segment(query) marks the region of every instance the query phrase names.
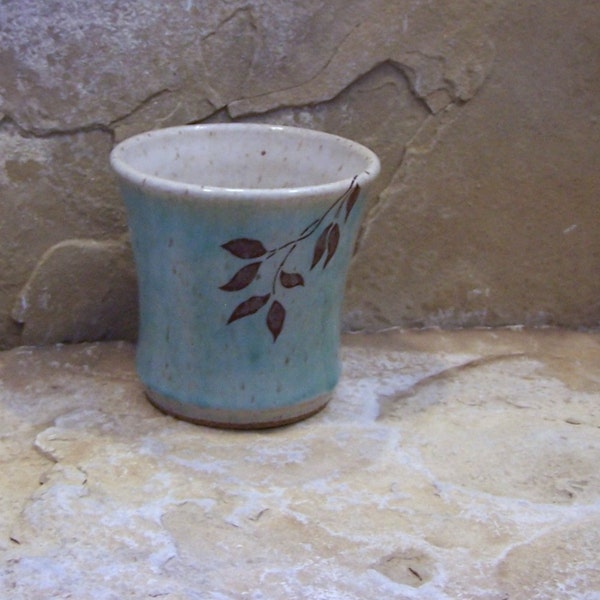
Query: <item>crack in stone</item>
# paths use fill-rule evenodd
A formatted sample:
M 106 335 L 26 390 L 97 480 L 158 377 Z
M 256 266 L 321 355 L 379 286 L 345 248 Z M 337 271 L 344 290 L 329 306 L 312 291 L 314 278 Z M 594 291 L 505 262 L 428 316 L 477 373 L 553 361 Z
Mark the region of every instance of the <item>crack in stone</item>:
M 252 7 L 248 6 L 243 6 L 236 9 L 222 20 L 218 24 L 213 31 L 211 31 L 203 36 L 200 40 L 203 42 L 217 34 L 223 27 L 237 17 L 241 13 L 246 13 L 250 15 L 249 23 L 251 24 L 252 28 L 256 31 L 258 30 L 252 9 Z
M 227 99 L 223 100 L 221 98 L 223 91 L 216 89 L 211 83 L 211 69 L 206 59 L 207 45 L 213 36 L 219 36 L 222 30 L 231 23 L 235 26 L 235 20 L 239 17 L 245 29 L 244 38 L 251 38 L 252 46 L 251 58 L 250 62 L 242 76 L 242 80 L 238 84 L 240 90 L 243 90 L 249 79 L 252 79 L 255 63 L 257 48 L 257 34 L 259 31 L 253 10 L 250 6 L 243 6 L 235 10 L 220 22 L 215 29 L 204 36 L 201 41 L 200 52 L 200 59 L 203 65 L 205 73 L 208 74 L 203 81 L 208 96 L 207 101 L 218 110 L 223 109 L 227 109 Z M 227 86 L 228 81 L 223 79 L 222 74 L 219 74 L 217 78 L 218 82 Z
M 392 171 L 392 175 L 384 190 L 374 201 L 369 211 L 364 217 L 359 238 L 359 242 L 369 235 L 371 227 L 376 227 L 375 223 L 379 215 L 388 205 L 388 201 L 384 198 L 386 190 L 394 187 L 396 181 L 401 185 L 404 180 L 404 176 L 409 167 L 411 158 L 429 152 L 434 148 L 441 133 L 456 119 L 455 108 L 459 105 L 457 101 L 452 103 L 439 113 L 433 114 L 423 99 L 415 95 L 417 99 L 421 102 L 429 114 L 423 121 L 412 136 L 406 143 L 403 151 L 395 167 Z M 400 194 L 392 193 L 389 197 L 395 200 Z
M 113 144 L 115 139 L 114 127 L 120 124 L 138 113 L 151 103 L 161 97 L 174 92 L 169 88 L 164 88 L 153 92 L 139 102 L 128 112 L 118 116 L 106 124 L 93 122 L 72 127 L 58 128 L 42 128 L 34 127 L 28 128 L 19 123 L 11 114 L 5 113 L 0 121 L 0 127 L 8 125 L 12 125 L 19 133 L 23 137 L 45 139 L 60 137 L 64 137 L 81 134 L 98 132 L 102 132 L 110 135 Z
M 141 101 L 132 109 L 127 113 L 116 118 L 110 121 L 108 126 L 111 128 L 134 116 L 142 110 L 152 102 L 163 96 L 174 92 L 169 88 L 164 88 L 152 93 Z
M 480 357 L 455 366 L 449 367 L 419 380 L 409 387 L 398 394 L 394 394 L 394 399 L 398 399 L 408 397 L 413 395 L 422 388 L 442 379 L 451 379 L 459 373 L 498 362 L 520 358 L 527 356 L 525 352 L 517 352 L 515 353 L 509 353 Z
M 471 98 L 460 98 L 456 89 L 456 83 L 446 77 L 443 78 L 444 87 L 427 93 L 421 93 L 418 88 L 418 80 L 419 70 L 406 62 L 389 56 L 382 60 L 376 61 L 356 74 L 354 78 L 336 91 L 329 92 L 325 91 L 317 99 L 289 102 L 282 98 L 277 97 L 296 90 L 300 92 L 309 88 L 316 81 L 324 75 L 340 52 L 346 42 L 362 24 L 357 24 L 345 35 L 318 72 L 307 80 L 299 84 L 270 91 L 265 94 L 243 97 L 232 102 L 226 107 L 231 118 L 236 118 L 256 114 L 260 114 L 273 110 L 284 108 L 290 108 L 329 101 L 336 98 L 347 90 L 361 78 L 382 66 L 388 64 L 403 74 L 407 81 L 410 91 L 417 100 L 421 101 L 430 113 L 434 114 L 440 110 L 434 111 L 426 99 L 435 91 L 440 92 L 445 90 L 448 95 L 449 104 L 464 104 Z M 414 55 L 445 64 L 447 59 L 442 55 L 431 55 L 418 51 L 410 51 L 405 56 Z M 274 101 L 265 106 L 252 107 L 252 101 L 266 100 L 272 97 Z
M 90 123 L 77 126 L 70 128 L 52 128 L 48 129 L 32 127 L 33 128 L 27 128 L 22 125 L 10 114 L 5 114 L 3 119 L 0 122 L 0 128 L 5 127 L 14 127 L 23 138 L 49 139 L 89 133 L 95 133 L 100 132 L 108 134 L 114 140 L 114 133 L 109 125 L 98 123 Z
M 407 388 L 391 395 L 379 398 L 378 402 L 380 410 L 377 420 L 381 420 L 393 416 L 394 409 L 397 405 L 398 401 L 412 397 L 425 388 L 440 381 L 452 379 L 458 375 L 466 371 L 499 362 L 523 358 L 529 355 L 524 352 L 516 352 L 479 357 L 457 365 L 446 368 L 424 377 L 418 380 Z M 418 408 L 425 408 L 424 405 Z
M 329 57 L 318 71 L 307 80 L 297 84 L 272 90 L 264 94 L 260 94 L 251 96 L 246 96 L 229 103 L 226 108 L 231 119 L 248 116 L 255 114 L 259 114 L 283 108 L 292 108 L 304 106 L 307 104 L 318 104 L 332 100 L 340 95 L 362 77 L 378 67 L 379 64 L 372 65 L 371 67 L 358 74 L 353 80 L 331 95 L 307 102 L 277 103 L 262 110 L 236 110 L 237 104 L 250 103 L 254 100 L 267 99 L 270 97 L 296 90 L 302 90 L 308 87 L 321 76 L 329 67 L 334 59 L 339 53 L 341 48 L 348 39 L 361 24 L 357 24 L 344 36 L 338 45 L 334 48 Z
M 53 425 L 38 432 L 34 441 L 33 446 L 34 450 L 43 457 L 49 460 L 53 463 L 58 464 L 60 461 L 56 447 L 50 447 L 47 443 L 48 441 L 55 442 L 66 442 L 71 441 L 67 438 L 62 438 L 58 436 L 54 436 L 48 431 L 57 428 Z M 45 434 L 49 437 L 43 441 L 39 438 Z

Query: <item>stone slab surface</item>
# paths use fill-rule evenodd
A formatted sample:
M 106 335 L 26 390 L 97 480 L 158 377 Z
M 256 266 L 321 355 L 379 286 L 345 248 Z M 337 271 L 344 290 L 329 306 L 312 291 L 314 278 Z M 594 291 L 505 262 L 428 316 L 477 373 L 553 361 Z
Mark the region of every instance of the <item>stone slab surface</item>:
M 310 420 L 285 428 L 260 432 L 233 432 L 197 427 L 163 415 L 147 403 L 133 369 L 134 346 L 119 342 L 14 349 L 0 354 L 0 589 L 3 597 L 30 599 L 288 599 L 498 599 L 600 599 L 600 335 L 547 329 L 534 332 L 514 330 L 390 332 L 344 337 L 342 351 L 344 374 L 331 405 Z

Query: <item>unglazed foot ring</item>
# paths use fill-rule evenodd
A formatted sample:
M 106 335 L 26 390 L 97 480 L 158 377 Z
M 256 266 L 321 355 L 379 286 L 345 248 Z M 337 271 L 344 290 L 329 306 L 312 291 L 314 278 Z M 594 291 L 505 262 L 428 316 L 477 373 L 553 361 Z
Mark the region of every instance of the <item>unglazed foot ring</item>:
M 325 407 L 331 398 L 331 393 L 322 394 L 310 400 L 289 406 L 259 410 L 234 410 L 207 408 L 187 403 L 183 403 L 148 389 L 145 392 L 150 402 L 157 408 L 166 414 L 192 423 L 216 428 L 235 429 L 263 429 L 284 426 L 303 420 L 317 413 Z

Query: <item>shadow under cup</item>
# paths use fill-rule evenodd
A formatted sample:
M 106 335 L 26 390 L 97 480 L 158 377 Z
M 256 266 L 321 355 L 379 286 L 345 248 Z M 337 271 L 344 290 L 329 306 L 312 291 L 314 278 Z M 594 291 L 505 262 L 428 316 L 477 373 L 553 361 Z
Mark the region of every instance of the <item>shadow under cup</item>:
M 111 154 L 111 165 L 117 174 L 128 217 L 139 285 L 140 326 L 136 360 L 138 374 L 152 403 L 165 412 L 195 423 L 232 428 L 258 428 L 287 424 L 312 415 L 325 405 L 339 378 L 340 315 L 346 277 L 368 189 L 379 173 L 379 160 L 373 152 L 355 142 L 329 134 L 300 128 L 250 124 L 224 124 L 174 127 L 137 135 L 117 145 Z

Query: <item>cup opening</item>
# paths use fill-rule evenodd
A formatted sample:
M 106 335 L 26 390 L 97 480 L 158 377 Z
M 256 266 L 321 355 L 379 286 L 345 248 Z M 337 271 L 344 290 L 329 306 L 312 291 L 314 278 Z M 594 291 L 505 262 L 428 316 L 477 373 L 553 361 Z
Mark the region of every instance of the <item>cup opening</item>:
M 118 144 L 111 154 L 111 164 L 118 175 L 130 183 L 167 192 L 221 192 L 227 195 L 264 194 L 294 194 L 308 191 L 330 193 L 332 188 L 346 189 L 353 179 L 369 181 L 377 176 L 380 168 L 377 156 L 369 149 L 353 141 L 323 132 L 299 128 L 269 125 L 236 123 L 212 125 L 192 125 L 156 130 L 134 136 Z

